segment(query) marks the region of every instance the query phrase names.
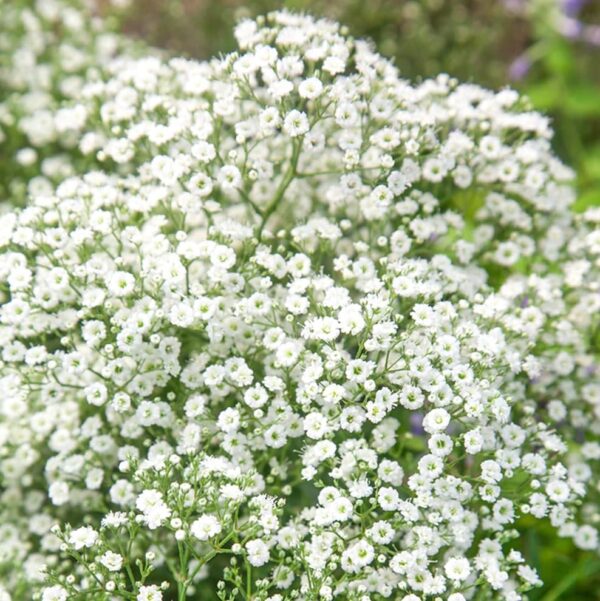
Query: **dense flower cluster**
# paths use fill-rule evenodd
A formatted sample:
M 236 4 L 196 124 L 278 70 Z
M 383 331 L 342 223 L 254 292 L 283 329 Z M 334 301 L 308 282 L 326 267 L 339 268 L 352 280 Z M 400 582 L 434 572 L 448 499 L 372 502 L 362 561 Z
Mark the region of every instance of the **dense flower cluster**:
M 441 76 L 415 86 L 401 79 L 392 64 L 332 22 L 281 12 L 237 26 L 238 52 L 207 62 L 122 55 L 86 73 L 76 95 L 47 110 L 64 123 L 88 168 L 30 189 L 26 207 L 0 216 L 0 282 L 5 296 L 0 309 L 0 473 L 5 487 L 0 508 L 0 565 L 6 565 L 6 597 L 47 601 L 123 599 L 153 601 L 191 598 L 354 601 L 486 598 L 519 601 L 541 581 L 520 550 L 517 528 L 522 517 L 546 521 L 581 549 L 597 551 L 600 390 L 597 373 L 600 243 L 598 210 L 574 217 L 571 172 L 551 154 L 549 124 L 511 90 L 494 93 Z
M 0 0 L 0 137 L 1 151 L 0 180 L 1 203 L 22 204 L 29 188 L 34 193 L 42 186 L 58 182 L 65 177 L 85 171 L 90 165 L 89 160 L 84 160 L 76 154 L 80 128 L 86 116 L 81 110 L 61 109 L 62 103 L 78 98 L 89 71 L 100 69 L 118 53 L 125 52 L 135 56 L 135 45 L 112 31 L 106 22 L 95 17 L 89 1 L 82 0 Z

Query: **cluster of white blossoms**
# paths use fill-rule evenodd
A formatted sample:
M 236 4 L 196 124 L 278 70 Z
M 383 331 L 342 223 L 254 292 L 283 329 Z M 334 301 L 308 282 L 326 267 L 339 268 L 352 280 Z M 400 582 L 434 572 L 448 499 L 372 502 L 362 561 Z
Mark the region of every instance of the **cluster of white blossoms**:
M 575 217 L 570 172 L 551 152 L 549 123 L 512 90 L 494 93 L 441 76 L 415 86 L 400 78 L 394 66 L 333 22 L 282 12 L 237 26 L 238 52 L 208 62 L 122 55 L 89 72 L 74 97 L 56 107 L 89 169 L 30 189 L 25 207 L 0 216 L 0 389 L 0 479 L 0 572 L 7 599 L 179 601 L 189 598 L 256 601 L 523 600 L 541 581 L 519 544 L 520 524 L 548 523 L 581 550 L 597 551 L 600 388 L 597 372 L 600 247 L 598 210 Z
M 126 38 L 116 35 L 107 22 L 94 16 L 92 0 L 0 0 L 0 134 L 1 154 L 0 209 L 7 201 L 13 204 L 22 204 L 29 190 L 33 193 L 66 177 L 87 170 L 91 164 L 76 152 L 79 139 L 77 126 L 86 118 L 81 109 L 61 108 L 63 104 L 78 98 L 88 73 L 101 68 L 120 52 L 135 53 L 135 45 Z

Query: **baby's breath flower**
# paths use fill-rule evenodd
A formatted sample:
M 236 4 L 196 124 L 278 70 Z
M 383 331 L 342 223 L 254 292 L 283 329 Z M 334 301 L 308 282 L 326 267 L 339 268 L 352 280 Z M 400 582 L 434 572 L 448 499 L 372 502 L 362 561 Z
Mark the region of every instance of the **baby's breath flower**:
M 214 595 L 210 573 L 219 571 L 219 591 L 233 598 L 243 585 L 249 597 L 282 601 L 297 599 L 444 598 L 461 601 L 473 594 L 515 601 L 540 579 L 514 547 L 518 518 L 544 519 L 583 550 L 598 550 L 597 519 L 587 500 L 597 485 L 600 388 L 590 336 L 600 304 L 598 293 L 599 214 L 572 215 L 571 172 L 551 153 L 549 124 L 511 90 L 495 93 L 442 76 L 412 86 L 367 42 L 351 39 L 337 23 L 283 11 L 240 23 L 236 29 L 239 51 L 207 62 L 121 52 L 114 60 L 85 59 L 78 67 L 77 89 L 25 116 L 17 124 L 35 149 L 18 151 L 19 165 L 30 165 L 55 141 L 69 138 L 77 149 L 46 178 L 28 181 L 27 206 L 0 215 L 0 342 L 0 470 L 4 484 L 0 526 L 15 572 L 8 583 L 48 601 L 63 601 L 72 595 L 159 601 L 165 596 Z M 42 585 L 36 565 L 48 564 L 48 582 Z

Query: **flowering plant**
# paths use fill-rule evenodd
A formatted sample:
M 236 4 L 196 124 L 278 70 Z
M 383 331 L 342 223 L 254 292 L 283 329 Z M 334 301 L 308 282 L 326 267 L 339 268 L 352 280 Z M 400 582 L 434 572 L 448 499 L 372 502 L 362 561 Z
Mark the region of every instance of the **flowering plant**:
M 206 62 L 122 54 L 87 72 L 77 95 L 60 103 L 51 119 L 61 119 L 77 141 L 72 173 L 54 185 L 31 186 L 25 207 L 0 216 L 1 343 L 0 468 L 4 489 L 0 514 L 6 598 L 49 601 L 126 599 L 315 600 L 522 599 L 542 581 L 519 547 L 518 521 L 524 516 L 546 521 L 581 549 L 598 551 L 596 509 L 600 390 L 595 365 L 600 242 L 597 210 L 575 218 L 570 172 L 551 152 L 549 123 L 513 91 L 492 92 L 442 76 L 412 86 L 366 42 L 352 39 L 337 23 L 279 11 L 235 28 L 240 51 Z
M 139 48 L 133 42 L 115 33 L 108 20 L 101 20 L 91 11 L 84 0 L 0 0 L 0 184 L 0 203 L 23 204 L 29 189 L 33 194 L 48 183 L 55 184 L 62 179 L 90 168 L 90 163 L 79 158 L 76 152 L 80 122 L 85 116 L 80 111 L 61 111 L 62 104 L 78 98 L 87 75 L 96 69 L 100 69 L 116 55 L 125 52 L 133 57 Z

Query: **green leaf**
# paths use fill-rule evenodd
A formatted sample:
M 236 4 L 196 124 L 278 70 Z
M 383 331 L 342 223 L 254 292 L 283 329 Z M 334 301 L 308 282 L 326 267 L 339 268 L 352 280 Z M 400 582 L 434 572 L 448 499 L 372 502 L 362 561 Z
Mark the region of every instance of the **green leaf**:
M 543 59 L 549 70 L 554 74 L 565 77 L 574 71 L 574 58 L 573 53 L 569 45 L 561 40 L 555 40 L 554 42 L 545 53 Z
M 600 569 L 600 561 L 596 559 L 580 563 L 566 573 L 564 577 L 543 597 L 541 601 L 560 601 L 567 598 L 561 596 L 571 589 L 578 581 L 587 579 L 591 576 L 597 574 Z
M 407 434 L 404 438 L 402 442 L 404 449 L 413 452 L 423 452 L 427 448 L 425 442 L 421 437 L 414 436 Z
M 580 212 L 585 210 L 591 207 L 600 207 L 600 184 L 598 186 L 582 193 L 578 196 L 574 205 L 575 211 Z
M 587 117 L 600 115 L 600 86 L 596 86 L 592 84 L 582 82 L 574 86 L 570 86 L 565 96 L 565 107 L 568 112 L 579 117 Z
M 536 108 L 543 110 L 551 110 L 562 105 L 562 90 L 559 82 L 553 79 L 551 79 L 546 81 L 528 86 L 525 91 Z
M 585 157 L 583 158 L 582 165 L 585 177 L 592 180 L 600 180 L 600 147 L 597 146 L 587 148 Z

